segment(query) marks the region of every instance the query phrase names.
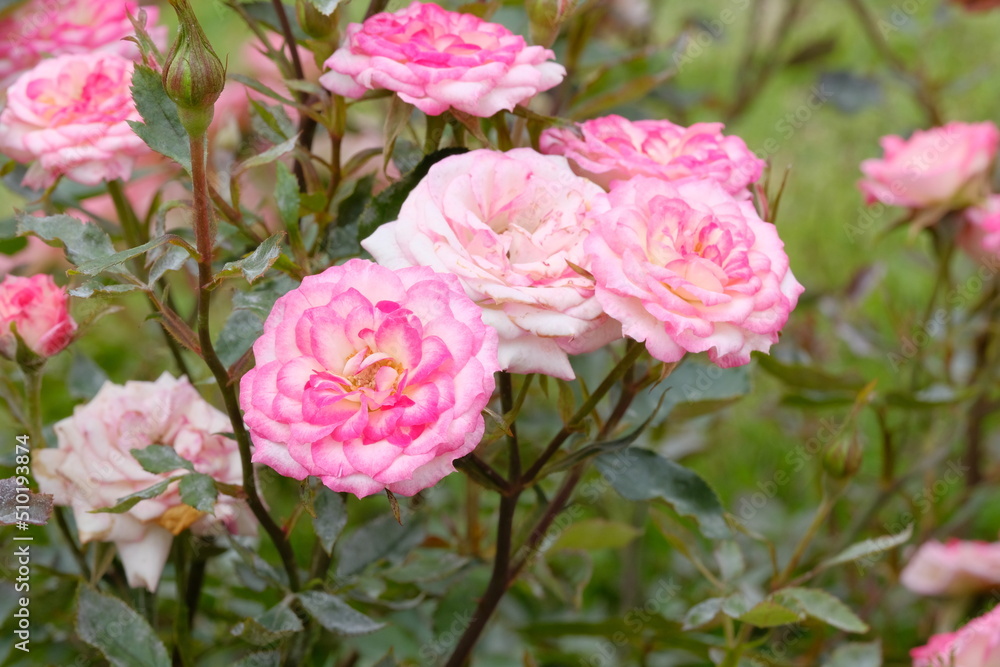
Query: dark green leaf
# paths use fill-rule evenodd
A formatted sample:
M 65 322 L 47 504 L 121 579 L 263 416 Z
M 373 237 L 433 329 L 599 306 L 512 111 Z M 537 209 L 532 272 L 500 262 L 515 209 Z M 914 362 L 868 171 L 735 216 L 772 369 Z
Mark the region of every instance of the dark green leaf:
M 136 448 L 131 450 L 133 456 L 148 473 L 159 474 L 183 469 L 194 471 L 193 464 L 179 455 L 174 448 L 166 445 L 153 444 L 141 449 Z
M 837 376 L 815 368 L 801 365 L 785 364 L 768 355 L 755 353 L 754 357 L 761 368 L 771 375 L 781 380 L 789 386 L 805 389 L 824 391 L 839 390 L 856 392 L 864 387 L 865 382 L 859 378 Z
M 336 541 L 347 522 L 346 506 L 342 497 L 324 486 L 319 489 L 314 502 L 315 516 L 313 520 L 314 529 L 321 544 L 326 553 L 330 554 Z
M 723 508 L 714 490 L 696 473 L 649 450 L 630 448 L 615 453 L 598 456 L 595 460 L 598 469 L 621 496 L 634 501 L 644 501 L 659 498 L 668 502 L 679 514 L 693 517 L 698 521 L 705 536 L 713 539 L 729 537 L 730 531 L 725 521 Z
M 251 97 L 249 101 L 251 106 L 251 126 L 253 133 L 259 135 L 266 140 L 274 144 L 279 144 L 295 134 L 295 127 L 282 104 L 268 105 Z
M 126 512 L 142 500 L 152 498 L 165 492 L 171 482 L 176 481 L 181 476 L 175 476 L 160 482 L 145 489 L 118 499 L 116 504 L 110 507 L 91 510 L 91 513 L 114 513 L 116 514 Z
M 257 646 L 265 646 L 281 640 L 303 630 L 302 623 L 296 614 L 285 604 L 281 603 L 270 609 L 256 619 L 246 619 L 233 627 L 231 634 Z
M 385 624 L 377 622 L 352 608 L 340 598 L 321 591 L 306 591 L 298 594 L 298 598 L 307 611 L 327 630 L 341 636 L 354 636 L 371 633 L 385 626 Z
M 263 320 L 255 312 L 245 309 L 238 309 L 233 311 L 227 319 L 215 343 L 215 347 L 222 363 L 227 367 L 239 360 L 260 336 L 263 331 Z
M 397 218 L 400 208 L 412 189 L 424 178 L 433 164 L 450 156 L 467 152 L 467 148 L 444 148 L 428 155 L 410 172 L 384 190 L 367 205 L 359 221 L 358 232 L 358 240 L 362 241 L 370 236 L 378 227 L 387 222 L 393 221 Z
M 388 514 L 378 517 L 357 529 L 339 542 L 338 550 L 337 577 L 347 577 L 360 572 L 370 564 L 385 558 L 394 558 L 405 554 L 422 541 L 424 532 L 419 523 L 413 520 L 408 521 L 401 527 L 392 516 Z
M 134 610 L 117 598 L 103 594 L 88 586 L 80 586 L 77 602 L 76 631 L 81 639 L 99 650 L 114 667 L 133 667 L 140 665 L 147 667 L 170 667 L 171 663 L 165 647 L 147 621 Z
M 190 473 L 182 477 L 179 486 L 180 496 L 184 503 L 200 511 L 209 513 L 213 512 L 218 492 L 213 478 L 208 475 L 200 473 Z
M 74 217 L 63 214 L 45 217 L 37 217 L 21 213 L 17 218 L 19 235 L 34 234 L 46 242 L 57 241 L 65 248 L 69 261 L 77 266 L 93 260 L 102 260 L 116 253 L 110 238 L 98 225 L 84 223 Z
M 323 249 L 330 257 L 335 258 L 354 256 L 362 252 L 358 237 L 358 222 L 366 206 L 371 199 L 374 182 L 374 175 L 368 175 L 358 180 L 352 192 L 339 203 L 335 223 L 329 226 L 323 244 Z
M 251 253 L 243 259 L 227 263 L 220 272 L 216 275 L 216 279 L 242 274 L 248 283 L 252 284 L 270 268 L 281 254 L 281 245 L 285 232 L 281 231 L 271 236 L 263 242 Z
M 859 618 L 842 602 L 832 595 L 822 590 L 792 587 L 779 590 L 772 596 L 777 600 L 794 600 L 803 611 L 810 616 L 844 631 L 854 633 L 864 633 L 868 631 L 868 626 Z
M 189 138 L 180 120 L 176 104 L 170 99 L 163 87 L 161 75 L 145 65 L 136 65 L 133 75 L 131 91 L 136 107 L 144 122 L 128 121 L 134 132 L 151 148 L 178 163 L 190 172 L 191 166 L 191 158 Z
M 185 248 L 188 254 L 194 253 L 194 249 L 189 246 L 186 241 L 173 234 L 166 234 L 141 245 L 100 258 L 96 258 L 78 265 L 75 270 L 70 270 L 70 274 L 97 275 L 104 272 L 120 272 L 122 264 L 131 259 L 167 243 L 173 244 Z

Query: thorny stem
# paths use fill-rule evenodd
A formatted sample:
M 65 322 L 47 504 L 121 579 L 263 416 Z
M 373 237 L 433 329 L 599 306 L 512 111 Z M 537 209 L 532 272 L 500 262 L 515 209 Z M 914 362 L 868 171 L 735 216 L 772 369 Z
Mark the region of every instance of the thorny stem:
M 251 457 L 251 443 L 242 418 L 234 386 L 230 381 L 228 371 L 215 352 L 210 333 L 210 288 L 213 278 L 211 266 L 214 242 L 205 165 L 206 159 L 206 137 L 202 134 L 190 138 L 194 203 L 194 223 L 197 248 L 200 255 L 198 265 L 199 279 L 198 296 L 198 333 L 201 352 L 220 389 L 239 449 L 242 463 L 243 485 L 249 507 L 270 537 L 281 557 L 292 590 L 299 590 L 299 576 L 294 554 L 285 534 L 268 513 L 258 495 Z

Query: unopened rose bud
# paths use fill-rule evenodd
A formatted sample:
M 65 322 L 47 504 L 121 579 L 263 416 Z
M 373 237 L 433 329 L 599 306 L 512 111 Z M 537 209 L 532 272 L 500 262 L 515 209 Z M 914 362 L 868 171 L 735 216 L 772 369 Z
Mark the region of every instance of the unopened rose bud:
M 328 39 L 333 44 L 338 43 L 337 34 L 338 13 L 335 11 L 328 16 L 323 13 L 309 0 L 297 0 L 296 5 L 297 16 L 299 24 L 306 35 L 315 39 Z
M 854 476 L 860 468 L 863 458 L 863 451 L 857 432 L 852 430 L 852 433 L 846 433 L 832 443 L 826 450 L 823 457 L 823 465 L 826 472 L 835 479 L 847 479 Z
M 561 25 L 570 17 L 577 7 L 578 0 L 528 0 L 527 7 L 532 38 L 535 43 L 546 47 L 551 45 L 557 36 Z
M 187 0 L 169 0 L 179 19 L 179 33 L 167 57 L 163 73 L 163 85 L 168 95 L 178 106 L 182 122 L 190 135 L 197 136 L 205 132 L 212 120 L 214 103 L 221 94 L 225 85 L 225 68 L 210 44 Z

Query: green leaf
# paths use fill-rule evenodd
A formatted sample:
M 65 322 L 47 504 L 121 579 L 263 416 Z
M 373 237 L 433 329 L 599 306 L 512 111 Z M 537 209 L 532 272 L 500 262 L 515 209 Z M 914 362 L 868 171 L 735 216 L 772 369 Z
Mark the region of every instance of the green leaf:
M 824 663 L 822 667 L 882 667 L 883 662 L 881 640 L 865 643 L 848 643 L 838 646 Z
M 293 100 L 280 94 L 264 85 L 257 80 L 247 76 L 238 74 L 229 74 L 228 78 L 236 81 L 260 93 L 285 105 L 296 108 L 299 105 Z M 276 28 L 280 33 L 280 25 Z
M 315 515 L 313 522 L 315 532 L 325 552 L 330 555 L 336 541 L 347 522 L 346 504 L 339 494 L 330 490 L 324 486 L 319 489 L 314 503 Z
M 737 541 L 733 540 L 724 540 L 717 543 L 714 552 L 715 559 L 719 566 L 720 572 L 724 581 L 732 581 L 741 575 L 745 569 L 745 564 L 742 552 Z
M 132 284 L 106 284 L 98 280 L 91 280 L 81 285 L 68 291 L 70 295 L 80 298 L 105 297 L 112 297 L 129 292 L 143 290 L 143 286 Z
M 282 104 L 268 105 L 250 97 L 249 101 L 251 106 L 251 127 L 253 134 L 257 134 L 273 144 L 279 144 L 295 134 L 296 129 Z
M 234 172 L 238 174 L 250 169 L 271 163 L 286 155 L 294 150 L 298 141 L 298 134 L 282 142 L 275 145 L 268 149 L 249 158 L 235 167 Z
M 340 577 L 347 577 L 359 573 L 370 564 L 385 558 L 396 558 L 406 554 L 423 540 L 424 532 L 420 524 L 415 521 L 408 521 L 401 527 L 392 515 L 387 514 L 378 517 L 360 527 L 339 542 L 336 575 Z
M 375 621 L 354 609 L 338 597 L 321 591 L 305 591 L 297 595 L 304 608 L 327 630 L 340 636 L 354 636 L 368 634 L 382 628 L 386 624 Z
M 403 203 L 413 188 L 424 178 L 431 167 L 437 162 L 450 156 L 467 152 L 466 148 L 455 147 L 438 150 L 424 157 L 416 168 L 388 187 L 370 201 L 359 220 L 358 231 L 358 240 L 362 241 L 370 236 L 381 225 L 395 220 Z
M 117 598 L 99 592 L 89 586 L 83 585 L 79 590 L 77 601 L 76 632 L 83 641 L 99 650 L 114 667 L 134 667 L 139 664 L 148 667 L 170 667 L 171 663 L 165 647 L 147 621 L 134 610 Z
M 250 348 L 263 332 L 263 321 L 260 316 L 250 310 L 242 309 L 236 309 L 229 316 L 223 326 L 215 343 L 215 347 L 222 363 L 228 367 L 241 358 Z
M 242 274 L 248 283 L 252 284 L 265 273 L 271 267 L 281 254 L 281 243 L 286 232 L 282 231 L 271 236 L 259 245 L 254 251 L 244 258 L 236 261 L 228 262 L 214 278 L 218 279 Z
M 166 491 L 170 483 L 178 479 L 182 476 L 175 476 L 142 490 L 118 499 L 116 504 L 110 507 L 96 509 L 89 512 L 92 513 L 113 513 L 118 514 L 128 511 L 140 501 L 158 496 Z
M 802 613 L 779 603 L 772 599 L 764 599 L 736 618 L 742 621 L 761 628 L 767 628 L 790 624 L 802 620 Z
M 281 655 L 279 651 L 260 651 L 252 653 L 235 663 L 233 667 L 280 667 L 280 663 Z
M 886 535 L 876 538 L 871 538 L 851 545 L 835 556 L 820 563 L 816 570 L 824 570 L 834 566 L 878 555 L 903 544 L 908 541 L 912 536 L 914 524 L 910 523 L 903 531 L 893 535 Z
M 148 276 L 147 285 L 152 286 L 167 272 L 181 269 L 188 260 L 191 259 L 191 254 L 186 248 L 175 245 L 170 245 L 160 256 L 156 258 L 151 267 Z
M 713 539 L 729 537 L 731 533 L 725 520 L 723 506 L 713 489 L 696 473 L 649 450 L 632 448 L 609 454 L 604 454 L 595 459 L 597 468 L 619 494 L 629 500 L 644 501 L 659 498 L 669 503 L 679 514 L 696 518 L 705 536 Z
M 129 121 L 130 128 L 151 148 L 180 164 L 190 173 L 191 167 L 191 158 L 189 138 L 181 122 L 176 104 L 170 99 L 163 87 L 161 76 L 148 66 L 136 64 L 133 75 L 131 91 L 136 107 L 144 122 Z
M 213 512 L 218 492 L 214 480 L 211 476 L 200 473 L 190 473 L 181 478 L 179 488 L 181 499 L 184 503 L 200 511 L 209 513 Z
M 100 258 L 96 258 L 78 265 L 76 269 L 70 270 L 69 274 L 79 274 L 95 276 L 104 272 L 120 272 L 119 267 L 127 261 L 143 254 L 153 249 L 168 243 L 184 248 L 190 256 L 196 256 L 195 252 L 185 240 L 173 234 L 166 234 L 141 245 Z
M 182 469 L 194 471 L 193 464 L 179 455 L 174 448 L 166 445 L 153 444 L 141 449 L 137 448 L 131 450 L 132 455 L 140 464 L 144 470 L 153 474 L 159 474 Z
M 724 369 L 693 355 L 689 355 L 656 390 L 663 392 L 664 410 L 663 417 L 669 416 L 671 421 L 692 418 L 717 411 L 749 393 L 750 389 L 749 373 L 747 366 Z
M 722 610 L 724 598 L 717 597 L 705 600 L 692 607 L 684 616 L 682 630 L 690 630 L 702 626 L 712 621 Z
M 590 551 L 605 548 L 619 549 L 625 546 L 640 535 L 642 531 L 631 525 L 599 518 L 581 520 L 570 525 L 559 535 L 551 549 L 578 549 Z
M 774 595 L 774 599 L 789 600 L 794 600 L 803 611 L 810 616 L 846 632 L 857 633 L 866 633 L 870 628 L 842 602 L 832 595 L 822 590 L 793 587 L 779 590 Z
M 279 163 L 276 170 L 275 199 L 280 218 L 286 227 L 298 224 L 301 197 L 297 180 L 288 167 L 283 163 Z
M 302 622 L 294 612 L 284 603 L 280 603 L 255 619 L 247 619 L 236 624 L 231 630 L 231 634 L 257 646 L 266 646 L 284 639 L 304 629 Z
M 77 266 L 93 260 L 100 260 L 115 254 L 115 250 L 110 238 L 98 225 L 84 223 L 74 217 L 64 214 L 42 217 L 38 217 L 21 213 L 17 216 L 18 228 L 18 235 L 34 234 L 46 242 L 58 241 L 65 249 L 69 261 Z

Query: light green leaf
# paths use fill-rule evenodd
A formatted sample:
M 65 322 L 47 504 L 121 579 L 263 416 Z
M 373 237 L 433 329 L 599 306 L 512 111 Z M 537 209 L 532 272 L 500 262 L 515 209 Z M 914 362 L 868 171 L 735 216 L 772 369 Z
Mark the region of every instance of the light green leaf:
M 297 180 L 287 166 L 280 162 L 277 166 L 277 175 L 275 189 L 275 199 L 281 220 L 286 227 L 298 224 L 301 197 Z
M 354 609 L 338 597 L 321 591 L 307 591 L 299 593 L 297 597 L 308 612 L 327 630 L 341 636 L 354 636 L 371 633 L 385 626 L 385 624 L 375 621 Z
M 191 167 L 191 155 L 189 138 L 180 120 L 176 104 L 170 99 L 163 87 L 161 75 L 144 65 L 137 64 L 133 72 L 131 92 L 137 109 L 145 122 L 129 121 L 130 128 L 151 148 L 180 164 L 190 173 Z
M 194 471 L 193 464 L 179 455 L 174 448 L 166 445 L 153 444 L 141 449 L 137 448 L 131 450 L 132 455 L 140 464 L 144 470 L 153 474 L 159 474 L 182 469 Z
M 234 171 L 238 174 L 252 168 L 269 164 L 293 151 L 298 141 L 298 134 L 260 153 L 249 158 L 237 166 Z
M 734 540 L 725 540 L 717 543 L 714 552 L 715 559 L 719 566 L 720 572 L 724 581 L 731 581 L 737 578 L 744 572 L 745 566 L 743 555 L 738 543 Z
M 648 450 L 629 448 L 616 453 L 600 455 L 594 460 L 598 469 L 621 496 L 634 501 L 645 501 L 657 498 L 665 500 L 681 515 L 690 516 L 697 520 L 705 536 L 713 539 L 729 537 L 731 533 L 725 520 L 723 507 L 717 495 L 707 483 L 693 471 Z
M 794 600 L 806 614 L 839 629 L 853 633 L 866 633 L 870 628 L 842 602 L 832 595 L 822 590 L 792 587 L 779 590 L 772 597 L 783 601 Z
M 618 549 L 624 547 L 643 532 L 632 525 L 599 518 L 581 520 L 570 525 L 559 535 L 551 549 L 578 549 L 590 551 L 605 548 Z
M 795 609 L 789 608 L 773 599 L 769 598 L 761 601 L 739 616 L 739 620 L 761 628 L 775 627 L 790 624 L 802 620 L 803 614 Z
M 142 286 L 133 284 L 105 284 L 99 280 L 91 280 L 81 285 L 68 291 L 70 295 L 80 298 L 103 297 L 113 297 L 124 293 L 141 290 L 145 290 Z
M 692 607 L 685 615 L 683 622 L 683 630 L 690 630 L 705 625 L 714 619 L 722 610 L 723 603 L 725 599 L 717 597 L 705 600 Z
M 76 269 L 70 270 L 69 274 L 97 275 L 104 272 L 121 272 L 121 265 L 132 258 L 139 256 L 153 249 L 168 243 L 184 248 L 189 256 L 196 257 L 196 251 L 184 240 L 178 236 L 171 234 L 166 234 L 141 245 L 100 258 L 96 258 L 78 265 Z
M 281 245 L 285 232 L 281 231 L 273 235 L 260 244 L 254 251 L 244 258 L 236 261 L 228 262 L 214 278 L 218 279 L 242 274 L 248 283 L 252 284 L 270 268 L 281 254 Z
M 911 523 L 902 531 L 894 535 L 886 535 L 876 538 L 871 538 L 851 545 L 835 556 L 820 563 L 816 570 L 824 570 L 834 566 L 881 554 L 905 543 L 911 538 L 914 524 Z
M 114 667 L 133 667 L 140 664 L 146 667 L 170 667 L 171 663 L 165 647 L 147 621 L 134 610 L 117 598 L 99 592 L 89 586 L 83 585 L 79 590 L 77 601 L 76 632 L 83 641 L 99 650 Z

